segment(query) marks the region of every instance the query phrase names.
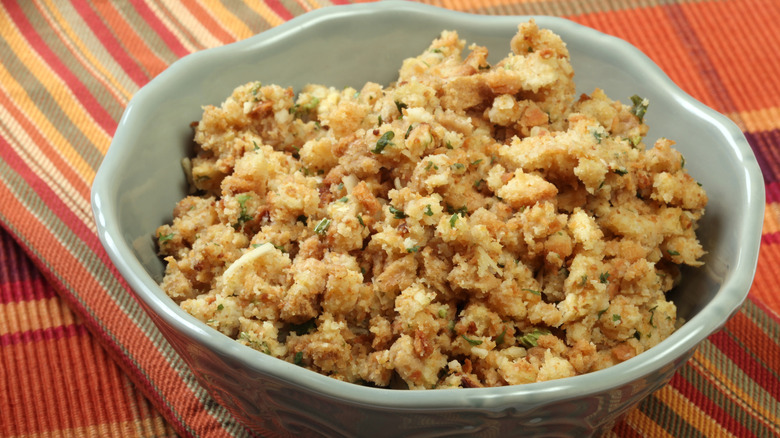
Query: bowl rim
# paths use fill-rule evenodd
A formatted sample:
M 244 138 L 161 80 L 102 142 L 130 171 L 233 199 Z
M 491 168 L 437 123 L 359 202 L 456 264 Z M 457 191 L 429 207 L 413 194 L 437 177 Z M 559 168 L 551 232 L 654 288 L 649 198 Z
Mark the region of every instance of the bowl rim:
M 94 179 L 91 192 L 91 202 L 99 237 L 111 260 L 135 293 L 152 312 L 189 339 L 202 345 L 223 357 L 233 358 L 252 370 L 318 394 L 358 405 L 405 410 L 464 408 L 493 409 L 509 405 L 516 407 L 526 405 L 539 406 L 609 390 L 658 371 L 685 355 L 708 336 L 722 327 L 744 302 L 755 274 L 764 213 L 764 183 L 758 163 L 743 133 L 731 120 L 693 98 L 681 89 L 648 57 L 628 42 L 563 18 L 533 15 L 492 16 L 471 14 L 403 0 L 387 0 L 382 2 L 325 7 L 303 14 L 273 28 L 238 42 L 193 53 L 178 60 L 139 90 L 128 104 L 120 121 L 110 147 Z M 168 297 L 145 270 L 117 226 L 115 206 L 111 204 L 112 175 L 121 163 L 119 151 L 132 142 L 133 113 L 147 105 L 146 99 L 204 57 L 222 51 L 252 51 L 294 33 L 297 29 L 348 16 L 399 12 L 430 15 L 454 23 L 518 23 L 533 17 L 541 27 L 566 26 L 583 38 L 627 56 L 643 70 L 647 80 L 656 82 L 679 103 L 709 123 L 722 134 L 743 164 L 741 177 L 748 189 L 746 203 L 749 215 L 745 226 L 739 230 L 742 246 L 738 247 L 733 274 L 721 286 L 721 292 L 687 323 L 651 350 L 605 370 L 552 381 L 500 387 L 461 389 L 441 389 L 434 391 L 404 391 L 363 386 L 339 381 L 269 356 L 233 341 L 186 313 Z M 716 319 L 703 309 L 715 309 Z

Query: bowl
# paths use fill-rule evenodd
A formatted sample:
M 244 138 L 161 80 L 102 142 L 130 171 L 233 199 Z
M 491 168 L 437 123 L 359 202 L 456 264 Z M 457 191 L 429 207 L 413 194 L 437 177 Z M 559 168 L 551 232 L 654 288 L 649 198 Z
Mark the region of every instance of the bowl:
M 488 47 L 492 63 L 506 55 L 518 24 L 531 17 L 471 15 L 413 3 L 391 1 L 376 3 L 322 8 L 246 40 L 183 57 L 141 89 L 129 103 L 92 187 L 92 204 L 100 238 L 110 257 L 156 325 L 191 370 L 200 384 L 244 425 L 262 435 L 331 436 L 500 436 L 522 434 L 530 436 L 593 435 L 609 430 L 618 418 L 648 395 L 665 385 L 705 338 L 723 326 L 745 299 L 755 272 L 763 218 L 764 186 L 758 163 L 742 133 L 729 119 L 700 103 L 679 89 L 653 62 L 629 43 L 561 18 L 535 16 L 538 26 L 555 31 L 568 44 L 579 92 L 591 92 L 596 86 L 624 102 L 635 93 L 650 99 L 648 144 L 662 135 L 675 140 L 690 173 L 706 187 L 710 201 L 700 225 L 699 236 L 707 252 L 704 268 L 686 271 L 681 284 L 670 293 L 685 324 L 653 349 L 606 370 L 558 380 L 507 387 L 410 391 L 374 388 L 338 381 L 266 355 L 231 340 L 183 311 L 158 286 L 164 271 L 152 238 L 156 227 L 171 220 L 172 207 L 187 193 L 187 183 L 179 162 L 192 148 L 191 122 L 200 119 L 203 104 L 219 104 L 236 86 L 254 80 L 299 88 L 310 82 L 336 86 L 359 86 L 368 81 L 387 84 L 394 80 L 402 59 L 419 54 L 444 29 L 457 30 L 462 39 Z

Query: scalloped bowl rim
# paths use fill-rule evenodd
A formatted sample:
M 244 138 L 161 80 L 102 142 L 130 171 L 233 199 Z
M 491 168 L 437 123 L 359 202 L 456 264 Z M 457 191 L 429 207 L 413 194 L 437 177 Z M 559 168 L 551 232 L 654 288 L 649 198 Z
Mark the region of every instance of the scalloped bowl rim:
M 532 403 L 536 406 L 579 397 L 623 385 L 668 365 L 695 347 L 709 335 L 719 329 L 739 308 L 746 297 L 755 272 L 759 242 L 754 229 L 761 230 L 764 204 L 764 187 L 761 173 L 743 134 L 731 120 L 694 99 L 672 82 L 664 72 L 643 53 L 627 42 L 563 18 L 544 16 L 480 16 L 414 3 L 390 0 L 385 2 L 327 7 L 306 13 L 276 27 L 241 41 L 187 55 L 174 63 L 145 86 L 131 99 L 120 122 L 113 142 L 95 178 L 92 189 L 92 204 L 99 236 L 112 261 L 137 295 L 162 319 L 185 335 L 220 355 L 237 359 L 249 369 L 346 402 L 380 408 L 404 409 L 491 408 Z M 640 66 L 652 80 L 679 103 L 720 131 L 738 156 L 745 157 L 745 180 L 749 190 L 747 203 L 751 208 L 750 225 L 739 231 L 744 245 L 738 249 L 736 273 L 724 283 L 712 302 L 668 338 L 646 353 L 605 370 L 553 381 L 501 387 L 423 391 L 407 391 L 368 387 L 339 381 L 269 356 L 234 342 L 189 315 L 167 297 L 133 254 L 132 248 L 122 238 L 114 219 L 116 213 L 108 201 L 111 173 L 120 164 L 123 146 L 129 142 L 133 113 L 143 110 L 147 98 L 214 54 L 224 51 L 249 52 L 295 33 L 297 29 L 341 16 L 379 13 L 389 10 L 405 9 L 414 13 L 434 13 L 453 22 L 516 23 L 534 17 L 541 27 L 566 26 L 578 35 L 619 53 Z

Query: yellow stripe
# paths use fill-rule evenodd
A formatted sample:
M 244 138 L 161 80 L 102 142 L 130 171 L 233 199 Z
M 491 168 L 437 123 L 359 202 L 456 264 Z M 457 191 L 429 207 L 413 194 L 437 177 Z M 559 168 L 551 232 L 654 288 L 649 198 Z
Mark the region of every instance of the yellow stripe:
M 202 23 L 193 16 L 188 8 L 178 1 L 170 0 L 163 0 L 165 5 L 171 13 L 186 30 L 197 39 L 200 45 L 207 48 L 223 45 Z
M 202 0 L 202 3 L 205 9 L 209 10 L 212 14 L 234 38 L 236 40 L 248 38 L 254 34 L 250 28 L 241 20 L 239 19 L 232 13 L 218 0 Z
M 776 129 L 780 129 L 780 107 L 773 107 L 750 111 L 742 111 L 738 113 L 732 113 L 728 116 L 736 122 L 739 127 L 744 131 L 753 132 L 757 132 L 768 131 Z
M 626 423 L 643 436 L 648 436 L 658 438 L 675 438 L 659 425 L 648 417 L 638 409 L 632 409 L 625 418 Z
M 165 15 L 159 8 L 155 2 L 147 2 L 148 7 L 165 26 L 171 33 L 175 34 L 177 41 L 183 45 L 188 52 L 194 52 L 202 48 L 201 47 L 197 47 L 192 44 L 179 30 Z
M 5 303 L 0 303 L 0 336 L 14 333 L 21 333 L 71 325 L 75 323 L 74 316 L 64 302 L 57 297 Z
M 701 346 L 694 354 L 693 359 L 689 362 L 693 367 L 697 368 L 702 375 L 709 375 L 714 379 L 710 382 L 728 396 L 729 392 L 734 395 L 728 398 L 735 404 L 740 406 L 746 411 L 755 413 L 754 418 L 780 434 L 780 428 L 775 424 L 768 423 L 767 420 L 775 422 L 780 422 L 780 416 L 776 413 L 768 411 L 759 400 L 758 401 L 749 394 L 743 391 L 735 382 L 741 380 L 739 377 L 732 379 L 722 373 L 719 368 L 712 363 L 707 357 L 708 356 L 721 362 L 728 361 L 717 348 L 710 344 L 705 342 Z M 763 389 L 757 389 L 760 395 L 770 397 Z M 706 356 L 702 349 L 708 350 Z M 750 377 L 742 375 L 741 377 L 746 379 Z M 743 374 L 740 370 L 738 374 Z M 759 386 L 757 381 L 755 386 Z
M 268 22 L 271 27 L 277 26 L 283 23 L 285 21 L 280 17 L 273 11 L 264 3 L 260 2 L 248 2 L 246 5 L 256 12 L 264 19 Z
M 91 230 L 96 230 L 90 211 L 89 196 L 78 192 L 62 173 L 38 147 L 28 134 L 7 111 L 4 107 L 0 107 L 0 118 L 4 121 L 4 125 L 0 125 L 0 134 L 9 139 L 9 145 L 33 172 L 41 178 L 46 184 L 81 221 L 85 225 Z M 89 182 L 85 181 L 85 186 L 89 187 Z
M 734 436 L 694 403 L 681 394 L 678 390 L 668 385 L 655 393 L 657 398 L 668 406 L 678 415 L 693 427 L 702 432 L 704 436 L 715 437 L 721 437 Z
M 80 60 L 82 65 L 89 70 L 98 81 L 100 81 L 122 105 L 126 105 L 134 92 L 129 90 L 93 55 L 91 50 L 87 48 L 86 44 L 80 39 L 67 20 L 56 7 L 56 4 L 51 0 L 45 0 L 48 12 L 53 16 L 54 22 L 50 21 L 51 28 L 57 31 L 58 35 L 62 36 L 60 29 L 67 35 L 67 39 L 63 37 L 61 39 L 65 45 L 72 49 L 72 53 Z M 42 10 L 42 14 L 48 21 L 49 19 L 48 15 Z M 109 82 L 112 86 L 107 86 Z M 94 71 L 97 70 L 99 74 Z M 129 78 L 126 79 L 131 82 Z
M 96 173 L 70 145 L 60 132 L 37 107 L 25 90 L 10 74 L 4 65 L 0 65 L 0 85 L 14 101 L 18 109 L 32 121 L 32 125 L 37 126 L 41 135 L 48 139 L 50 143 L 83 180 L 90 184 Z M 72 95 L 65 92 L 66 86 L 60 82 L 58 87 L 55 87 L 54 75 L 43 75 L 37 74 L 36 76 L 50 92 L 61 109 L 68 117 L 73 125 L 82 131 L 87 138 L 91 140 L 96 147 L 104 153 L 110 143 L 110 137 L 95 123 L 88 123 L 91 119 L 79 102 L 74 99 Z M 42 66 L 37 68 L 28 66 L 34 72 L 49 71 Z
M 762 233 L 764 235 L 780 231 L 780 204 L 772 202 L 766 204 L 765 212 L 764 217 L 764 223 Z

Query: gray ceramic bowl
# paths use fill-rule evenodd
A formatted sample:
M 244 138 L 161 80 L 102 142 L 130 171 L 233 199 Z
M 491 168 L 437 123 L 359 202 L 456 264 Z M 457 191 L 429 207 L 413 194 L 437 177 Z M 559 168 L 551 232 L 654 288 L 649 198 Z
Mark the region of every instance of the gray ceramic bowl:
M 508 42 L 524 17 L 475 16 L 412 3 L 383 2 L 374 4 L 319 9 L 247 40 L 184 57 L 140 90 L 128 106 L 93 185 L 92 202 L 100 237 L 111 258 L 163 333 L 211 395 L 247 426 L 259 431 L 308 436 L 437 436 L 588 435 L 606 431 L 621 414 L 667 383 L 700 342 L 723 325 L 745 299 L 755 271 L 763 218 L 764 187 L 757 161 L 741 132 L 731 121 L 686 95 L 648 58 L 628 43 L 563 19 L 536 16 L 537 23 L 560 34 L 570 49 L 579 91 L 590 92 L 599 85 L 612 97 L 625 101 L 635 93 L 650 99 L 648 116 L 650 142 L 659 136 L 675 139 L 686 158 L 686 166 L 708 191 L 710 202 L 699 233 L 708 254 L 705 268 L 685 273 L 684 280 L 672 295 L 686 324 L 655 348 L 605 371 L 554 381 L 496 388 L 405 391 L 371 388 L 337 381 L 239 345 L 182 311 L 158 286 L 164 268 L 155 251 L 152 235 L 157 226 L 170 220 L 173 206 L 187 191 L 179 160 L 191 149 L 192 133 L 189 123 L 200 118 L 203 104 L 219 104 L 236 86 L 252 80 L 299 87 L 310 81 L 334 86 L 361 85 L 368 80 L 386 84 L 394 79 L 403 58 L 419 54 L 442 29 L 456 29 L 465 40 L 489 47 L 492 63 L 509 53 Z

